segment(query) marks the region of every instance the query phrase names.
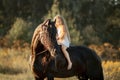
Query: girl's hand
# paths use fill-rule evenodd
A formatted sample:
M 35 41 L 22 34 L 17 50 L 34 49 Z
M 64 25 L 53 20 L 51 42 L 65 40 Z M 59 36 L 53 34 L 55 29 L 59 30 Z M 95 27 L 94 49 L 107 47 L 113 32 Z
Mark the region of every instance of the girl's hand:
M 59 40 L 60 39 L 57 35 L 56 39 Z
M 57 40 L 61 39 L 59 38 L 58 36 Z

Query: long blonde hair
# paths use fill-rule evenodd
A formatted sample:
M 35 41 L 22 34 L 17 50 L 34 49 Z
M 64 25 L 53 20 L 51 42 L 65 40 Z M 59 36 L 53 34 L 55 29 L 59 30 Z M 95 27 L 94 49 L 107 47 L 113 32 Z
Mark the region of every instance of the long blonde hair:
M 62 22 L 62 23 L 65 27 L 66 32 L 69 42 L 71 42 L 70 35 L 68 28 L 68 27 L 65 20 L 63 16 L 59 15 L 56 15 L 54 18 L 54 22 L 57 18 L 61 18 Z

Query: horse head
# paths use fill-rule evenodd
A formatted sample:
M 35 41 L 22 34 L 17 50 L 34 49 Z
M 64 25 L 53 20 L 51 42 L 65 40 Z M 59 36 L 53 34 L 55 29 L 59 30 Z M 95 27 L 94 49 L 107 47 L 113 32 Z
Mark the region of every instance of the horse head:
M 50 21 L 52 20 L 48 19 L 46 20 L 35 29 L 32 40 L 31 46 L 32 50 L 32 54 L 35 55 L 37 52 L 37 54 L 40 53 L 40 54 L 45 51 L 49 51 L 51 56 L 54 57 L 55 57 L 56 53 L 58 53 L 59 49 L 56 38 L 57 30 L 55 26 L 55 21 Z

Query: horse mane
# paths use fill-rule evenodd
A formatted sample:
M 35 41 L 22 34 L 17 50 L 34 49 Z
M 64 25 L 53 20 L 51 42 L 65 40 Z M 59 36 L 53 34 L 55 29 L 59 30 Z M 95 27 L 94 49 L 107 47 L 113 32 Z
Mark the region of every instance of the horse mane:
M 38 26 L 35 30 L 33 34 L 32 40 L 31 43 L 32 55 L 36 54 L 35 53 L 35 49 L 37 46 L 39 38 L 39 33 L 43 31 L 43 29 L 42 29 L 44 25 L 48 25 L 50 20 L 51 19 L 48 19 L 46 20 L 42 23 L 39 25 Z

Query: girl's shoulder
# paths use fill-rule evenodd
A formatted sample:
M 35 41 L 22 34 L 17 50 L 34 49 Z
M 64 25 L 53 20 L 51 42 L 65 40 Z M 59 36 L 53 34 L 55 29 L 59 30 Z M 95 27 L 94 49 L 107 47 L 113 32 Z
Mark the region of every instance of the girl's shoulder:
M 64 25 L 61 25 L 57 28 L 59 29 L 63 32 L 67 31 L 66 30 Z
M 59 27 L 57 28 L 65 29 L 65 25 L 59 25 Z

